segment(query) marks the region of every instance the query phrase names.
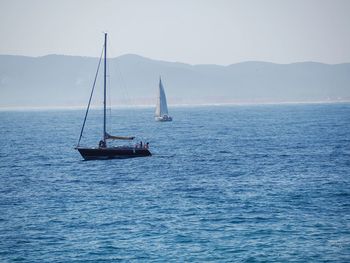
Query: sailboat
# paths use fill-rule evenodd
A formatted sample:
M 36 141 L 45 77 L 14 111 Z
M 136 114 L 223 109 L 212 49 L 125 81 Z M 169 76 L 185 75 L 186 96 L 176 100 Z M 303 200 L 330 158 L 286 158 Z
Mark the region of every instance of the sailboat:
M 91 101 L 97 78 L 102 58 L 102 53 L 100 58 L 96 74 L 85 115 L 79 139 L 76 148 L 85 160 L 104 159 L 123 158 L 142 157 L 147 156 L 151 156 L 151 153 L 148 148 L 148 144 L 143 144 L 141 143 L 134 146 L 108 146 L 110 140 L 132 140 L 136 137 L 113 136 L 106 132 L 106 88 L 107 80 L 106 82 L 107 60 L 107 33 L 104 33 L 104 45 L 103 49 L 104 59 L 104 86 L 103 117 L 103 131 L 102 138 L 99 143 L 97 147 L 81 147 L 80 143 L 85 125 L 90 106 Z
M 165 121 L 172 121 L 172 116 L 171 118 L 168 114 L 168 110 L 165 92 L 164 89 L 161 79 L 160 77 L 159 84 L 159 90 L 157 100 L 155 115 L 155 120 L 164 122 Z

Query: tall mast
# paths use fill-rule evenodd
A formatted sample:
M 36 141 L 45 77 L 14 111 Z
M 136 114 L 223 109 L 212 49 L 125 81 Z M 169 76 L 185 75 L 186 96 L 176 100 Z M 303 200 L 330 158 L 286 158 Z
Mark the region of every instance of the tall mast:
M 104 117 L 103 134 L 103 140 L 106 145 L 106 74 L 107 68 L 106 70 L 107 64 L 107 33 L 105 33 L 104 51 Z

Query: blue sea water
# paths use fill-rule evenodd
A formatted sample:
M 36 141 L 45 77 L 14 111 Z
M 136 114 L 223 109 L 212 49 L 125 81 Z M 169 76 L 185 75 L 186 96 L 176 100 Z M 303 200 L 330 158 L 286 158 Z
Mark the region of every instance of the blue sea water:
M 22 111 L 0 112 L 0 262 L 189 262 L 350 262 L 350 104 L 308 104 L 302 105 L 283 105 L 212 107 L 188 107 L 170 108 L 174 121 L 170 123 L 158 123 L 153 120 L 153 108 L 115 109 L 111 112 L 112 133 L 120 135 L 140 135 L 142 140 L 150 142 L 152 157 L 118 160 L 84 161 L 74 147 L 78 138 L 84 112 L 79 110 Z M 83 143 L 96 145 L 102 133 L 101 111 L 94 110 L 89 117 Z

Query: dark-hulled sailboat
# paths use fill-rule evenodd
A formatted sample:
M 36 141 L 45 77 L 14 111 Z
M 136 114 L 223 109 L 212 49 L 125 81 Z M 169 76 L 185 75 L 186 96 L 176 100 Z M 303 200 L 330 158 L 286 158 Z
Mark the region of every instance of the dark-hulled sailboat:
M 97 78 L 102 58 L 101 54 L 93 86 L 87 108 L 79 139 L 76 148 L 85 160 L 106 159 L 111 159 L 120 158 L 118 159 L 127 158 L 140 157 L 151 156 L 151 153 L 148 148 L 148 143 L 143 145 L 142 143 L 135 146 L 120 146 L 108 147 L 107 140 L 132 140 L 135 138 L 133 137 L 113 136 L 107 133 L 106 128 L 106 87 L 107 47 L 107 33 L 104 34 L 104 46 L 103 50 L 104 56 L 104 107 L 103 130 L 103 136 L 99 143 L 98 147 L 81 147 L 80 144 L 87 117 Z

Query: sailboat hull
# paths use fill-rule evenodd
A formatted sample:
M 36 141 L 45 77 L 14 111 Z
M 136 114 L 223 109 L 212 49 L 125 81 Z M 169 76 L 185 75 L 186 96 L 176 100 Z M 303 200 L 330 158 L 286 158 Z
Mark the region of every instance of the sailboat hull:
M 100 148 L 79 148 L 81 147 L 77 148 L 77 149 L 81 155 L 85 160 L 89 160 L 110 159 L 123 159 L 127 158 L 144 157 L 150 156 L 152 155 L 149 150 L 145 148 L 125 147 Z
M 156 122 L 157 121 L 164 122 L 168 121 L 172 121 L 172 117 L 168 116 L 162 116 L 160 117 L 155 117 Z

